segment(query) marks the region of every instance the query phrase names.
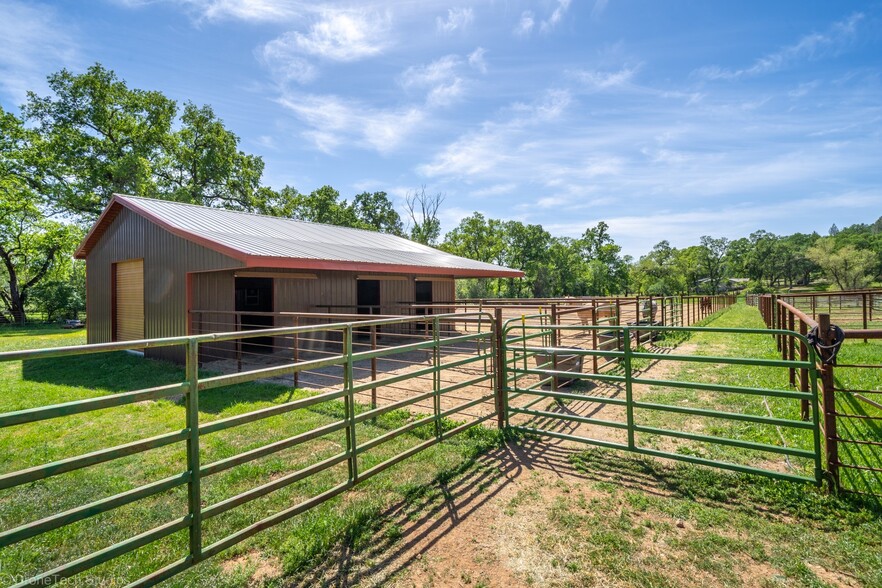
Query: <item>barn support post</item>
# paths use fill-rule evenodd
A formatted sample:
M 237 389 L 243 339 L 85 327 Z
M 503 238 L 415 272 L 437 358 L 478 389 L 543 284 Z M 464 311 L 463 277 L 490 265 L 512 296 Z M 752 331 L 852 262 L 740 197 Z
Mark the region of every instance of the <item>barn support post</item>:
M 824 419 L 824 432 L 825 436 L 827 468 L 830 475 L 830 490 L 837 493 L 840 486 L 839 471 L 837 423 L 836 418 L 835 389 L 833 366 L 825 362 L 828 352 L 822 349 L 821 354 L 821 376 Z M 823 346 L 831 345 L 830 334 L 830 315 L 826 313 L 821 313 L 818 318 L 818 330 Z
M 198 343 L 196 339 L 191 339 L 187 342 L 185 367 L 188 388 L 186 394 L 186 425 L 188 433 L 186 444 L 187 466 L 190 478 L 188 484 L 188 514 L 190 518 L 189 529 L 189 554 L 195 563 L 201 560 L 202 554 L 202 520 L 199 433 L 198 366 Z
M 503 322 L 501 307 L 495 307 L 494 325 L 493 329 L 494 333 L 493 342 L 495 349 L 494 358 L 495 356 L 495 405 L 497 413 L 497 425 L 500 430 L 506 427 L 508 420 L 506 398 L 507 376 L 502 328 Z

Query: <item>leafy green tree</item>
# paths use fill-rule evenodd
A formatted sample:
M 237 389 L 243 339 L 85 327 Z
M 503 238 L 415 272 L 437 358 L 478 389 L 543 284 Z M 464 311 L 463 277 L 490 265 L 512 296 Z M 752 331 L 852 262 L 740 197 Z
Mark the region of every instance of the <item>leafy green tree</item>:
M 807 252 L 807 256 L 820 266 L 824 274 L 842 290 L 851 290 L 865 288 L 873 278 L 872 272 L 875 266 L 875 257 L 870 250 L 857 249 L 850 245 L 845 245 L 837 248 L 833 238 L 828 237 L 819 239 Z
M 725 276 L 726 268 L 725 262 L 729 244 L 728 238 L 720 238 L 716 239 L 709 236 L 702 236 L 700 240 L 701 244 L 699 250 L 699 261 L 701 274 L 706 281 L 706 286 L 705 290 L 710 293 L 716 293 L 720 291 L 720 286 Z
M 43 184 L 42 145 L 36 132 L 25 127 L 22 121 L 13 115 L 0 110 L 0 299 L 5 310 L 15 322 L 24 322 L 28 299 L 33 289 L 50 271 L 66 249 L 72 248 L 73 243 L 71 227 L 46 219 L 43 213 L 40 189 Z
M 65 253 L 71 253 L 76 241 L 72 237 L 72 227 L 45 218 L 38 207 L 25 191 L 18 190 L 8 184 L 0 183 L 0 269 L 0 300 L 14 322 L 25 323 L 26 310 L 31 292 Z
M 602 221 L 594 227 L 587 229 L 579 241 L 579 245 L 587 265 L 584 277 L 589 295 L 612 295 L 627 291 L 629 274 L 628 260 L 620 255 L 621 247 L 615 244 L 608 232 L 608 225 Z
M 548 248 L 551 242 L 551 235 L 539 225 L 527 225 L 517 221 L 508 221 L 502 224 L 500 233 L 502 244 L 502 265 L 522 270 L 525 274 L 524 279 L 509 278 L 507 284 L 506 295 L 510 297 L 539 296 L 549 292 L 549 286 L 544 268 L 548 259 Z
M 355 196 L 350 207 L 357 221 L 359 227 L 404 237 L 404 227 L 400 216 L 387 196 L 385 191 L 372 192 L 363 192 Z
M 299 193 L 295 188 L 287 187 L 282 190 L 283 198 L 287 201 L 291 211 L 290 216 L 298 220 L 349 227 L 358 226 L 358 220 L 353 210 L 347 204 L 345 200 L 341 201 L 339 192 L 329 185 L 325 185 L 315 190 L 308 195 Z
M 239 138 L 226 128 L 210 106 L 197 107 L 188 101 L 181 116 L 181 128 L 169 135 L 155 169 L 157 193 L 166 199 L 208 206 L 217 206 L 239 210 L 254 210 L 264 166 L 261 158 L 243 153 L 238 148 Z
M 99 214 L 114 192 L 153 197 L 157 195 L 154 169 L 161 158 L 168 141 L 176 110 L 176 103 L 159 92 L 131 89 L 111 71 L 96 63 L 83 74 L 76 75 L 65 69 L 48 77 L 48 84 L 55 96 L 40 97 L 30 91 L 23 111 L 25 118 L 35 124 L 44 141 L 44 149 L 54 171 L 47 176 L 44 189 L 54 208 L 91 218 Z
M 640 258 L 638 262 L 632 266 L 632 278 L 631 283 L 637 292 L 654 295 L 672 295 L 685 289 L 682 277 L 678 274 L 676 265 L 677 250 L 670 247 L 668 240 L 663 240 L 654 246 L 648 254 Z
M 460 221 L 459 225 L 447 233 L 441 246 L 442 250 L 471 259 L 490 263 L 499 261 L 503 245 L 500 233 L 495 226 L 480 213 L 476 212 Z

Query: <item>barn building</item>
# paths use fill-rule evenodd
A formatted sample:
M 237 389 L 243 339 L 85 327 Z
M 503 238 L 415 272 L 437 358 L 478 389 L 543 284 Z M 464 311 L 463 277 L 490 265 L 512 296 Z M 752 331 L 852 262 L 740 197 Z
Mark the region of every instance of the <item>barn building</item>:
M 241 313 L 315 312 L 338 313 L 413 314 L 410 305 L 455 301 L 455 279 L 471 277 L 521 277 L 523 272 L 455 256 L 393 235 L 153 199 L 115 195 L 75 253 L 76 258 L 86 260 L 88 343 L 96 343 L 187 335 L 196 332 L 235 330 L 229 317 Z M 183 348 L 161 348 L 150 350 L 150 356 L 181 361 Z M 247 324 L 266 326 L 286 326 L 274 316 L 253 315 Z M 218 328 L 193 330 L 195 322 Z

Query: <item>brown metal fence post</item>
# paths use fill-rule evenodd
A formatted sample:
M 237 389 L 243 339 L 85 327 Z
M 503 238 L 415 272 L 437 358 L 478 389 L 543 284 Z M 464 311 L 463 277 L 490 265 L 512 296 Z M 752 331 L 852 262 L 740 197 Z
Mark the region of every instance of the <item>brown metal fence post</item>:
M 241 337 L 236 339 L 236 350 L 237 368 L 237 372 L 242 372 L 242 341 Z M 235 331 L 241 331 L 241 318 L 238 312 L 235 316 Z
M 376 351 L 377 347 L 377 328 L 375 324 L 370 327 L 370 335 L 371 351 Z M 371 357 L 371 380 L 376 382 L 377 376 L 377 357 Z M 373 409 L 377 408 L 377 388 L 373 387 L 371 390 L 371 408 Z
M 838 443 L 833 366 L 824 362 L 828 353 L 823 350 L 822 355 L 821 375 L 823 407 L 824 415 L 824 429 L 826 445 L 826 455 L 827 467 L 830 474 L 830 489 L 835 492 L 839 490 L 840 484 L 839 476 Z M 818 318 L 818 329 L 822 344 L 826 346 L 830 345 L 830 314 L 821 313 Z
M 294 332 L 293 339 L 293 360 L 295 364 L 299 362 L 299 334 Z M 294 386 L 295 388 L 299 387 L 299 370 L 296 370 L 293 375 Z M 295 316 L 293 320 L 293 327 L 299 327 L 299 317 Z
M 591 309 L 592 336 L 592 349 L 597 352 L 598 346 L 597 315 L 596 306 L 592 306 Z M 593 354 L 592 358 L 593 370 L 595 374 L 598 373 L 598 356 Z
M 799 374 L 799 387 L 801 392 L 809 392 L 808 370 L 805 368 L 801 368 Z M 801 399 L 801 416 L 803 421 L 808 421 L 810 417 L 810 404 L 808 399 Z M 804 362 L 808 360 L 808 350 L 805 342 L 801 338 L 799 347 L 800 351 L 799 356 L 800 361 Z M 799 333 L 804 338 L 807 334 L 808 328 L 806 323 L 801 318 L 799 321 Z
M 868 329 L 868 293 L 862 293 L 862 309 L 863 329 L 866 330 Z M 865 344 L 869 342 L 866 336 L 863 340 Z
M 787 349 L 787 359 L 791 361 L 795 360 L 795 344 L 796 340 L 792 334 L 787 337 L 788 342 Z M 788 328 L 791 332 L 794 331 L 795 326 L 794 319 L 794 314 L 791 312 L 787 312 Z M 791 367 L 789 370 L 790 385 L 796 385 L 796 368 Z
M 502 316 L 502 307 L 495 307 L 494 333 L 495 355 L 496 360 L 495 373 L 495 403 L 497 414 L 497 425 L 499 429 L 503 429 L 506 423 L 505 398 L 507 384 L 506 380 L 505 355 L 502 327 L 503 323 Z

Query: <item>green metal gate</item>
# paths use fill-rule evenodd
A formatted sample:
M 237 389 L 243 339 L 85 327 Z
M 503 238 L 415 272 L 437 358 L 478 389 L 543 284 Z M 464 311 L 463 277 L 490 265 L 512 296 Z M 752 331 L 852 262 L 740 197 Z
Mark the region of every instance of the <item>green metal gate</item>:
M 677 354 L 675 348 L 657 346 L 653 341 L 662 334 L 668 337 L 700 332 L 728 333 L 733 337 L 749 335 L 769 335 L 769 329 L 678 327 L 643 325 L 563 326 L 550 324 L 543 314 L 505 322 L 501 336 L 503 351 L 504 416 L 506 424 L 515 431 L 741 472 L 759 474 L 779 479 L 820 484 L 824 477 L 821 456 L 816 364 L 813 346 L 806 361 Z M 708 377 L 691 381 L 670 379 L 665 375 L 653 377 L 633 365 L 637 362 L 709 363 L 721 366 L 740 365 L 779 369 L 786 375 L 790 369 L 806 370 L 810 383 L 808 393 L 781 385 L 781 389 L 722 384 Z M 688 396 L 719 394 L 792 400 L 803 418 L 781 418 L 772 414 L 751 414 L 746 411 L 701 408 L 688 400 Z M 727 427 L 768 427 L 776 430 L 780 443 L 758 442 L 748 434 L 740 437 L 718 434 Z M 564 336 L 563 330 L 582 330 L 583 340 L 604 340 L 611 343 L 586 349 L 556 345 L 561 339 L 574 340 L 572 332 Z M 789 469 L 775 468 L 765 456 L 781 456 Z M 801 438 L 801 448 L 785 442 L 784 430 Z M 792 469 L 791 458 L 804 463 L 803 468 Z M 779 331 L 803 341 L 805 337 L 790 331 Z M 679 390 L 687 395 L 687 400 L 676 400 Z M 600 357 L 601 370 L 590 369 Z M 693 448 L 710 448 L 709 456 Z M 739 460 L 718 457 L 739 454 Z

